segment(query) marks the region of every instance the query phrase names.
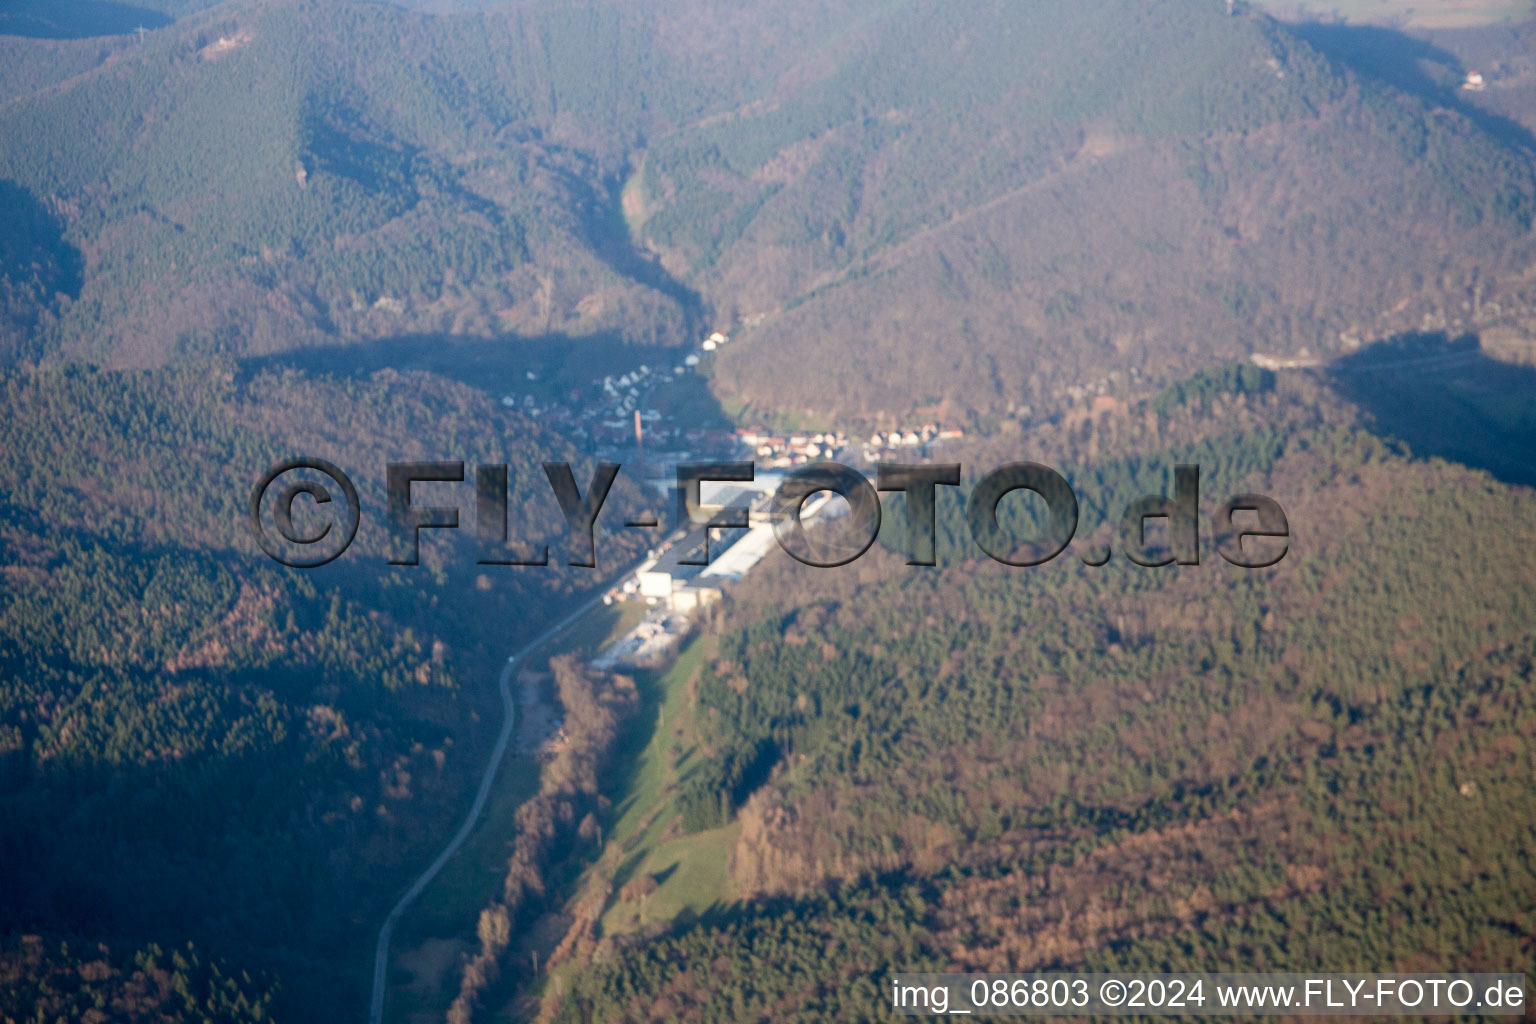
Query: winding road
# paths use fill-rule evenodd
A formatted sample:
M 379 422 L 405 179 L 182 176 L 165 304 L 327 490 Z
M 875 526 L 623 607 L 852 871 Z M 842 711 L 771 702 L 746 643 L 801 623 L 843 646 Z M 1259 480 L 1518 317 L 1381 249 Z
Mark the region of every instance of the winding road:
M 369 1017 L 369 1024 L 382 1024 L 386 994 L 389 948 L 394 927 L 406 909 L 431 883 L 471 834 L 488 801 L 496 775 L 509 747 L 515 725 L 515 708 L 511 685 L 517 671 L 533 652 L 553 639 L 598 605 L 609 584 L 604 584 L 574 609 L 546 629 L 508 659 L 500 674 L 499 687 L 504 717 L 500 731 L 473 802 L 461 826 L 431 864 L 420 874 L 392 908 L 380 929 L 376 946 Z M 627 572 L 616 578 L 623 579 Z

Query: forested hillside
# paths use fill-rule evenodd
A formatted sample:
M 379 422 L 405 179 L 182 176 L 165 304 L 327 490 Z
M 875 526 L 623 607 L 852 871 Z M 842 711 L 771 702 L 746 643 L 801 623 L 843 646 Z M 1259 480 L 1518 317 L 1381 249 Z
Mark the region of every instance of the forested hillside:
M 564 527 L 537 461 L 567 452 L 564 443 L 470 390 L 430 378 L 386 374 L 347 383 L 283 373 L 243 374 L 217 361 L 166 371 L 21 371 L 0 378 L 0 679 L 0 859 L 6 866 L 0 913 L 8 931 L 45 935 L 36 956 L 0 957 L 9 970 L 51 961 L 55 940 L 182 946 L 190 940 L 228 974 L 263 971 L 289 1016 L 317 1019 L 356 1005 L 363 987 L 357 973 L 387 900 L 462 807 L 500 713 L 494 681 L 506 653 L 594 580 L 577 570 L 476 566 L 472 536 L 422 542 L 422 566 L 387 565 L 383 462 L 414 457 L 511 462 L 511 537 L 548 540 Z M 272 463 L 296 452 L 327 457 L 353 474 L 361 493 L 364 522 L 352 551 L 325 569 L 303 574 L 259 555 L 244 517 L 251 486 Z M 634 540 L 605 540 L 604 558 L 622 558 Z M 621 480 L 612 499 L 620 513 L 636 492 Z M 473 492 L 439 490 L 473 510 Z
M 1235 395 L 1185 387 L 1140 420 L 1107 419 L 1039 440 L 1031 450 L 1066 465 L 1079 491 L 1128 502 L 1177 461 L 1198 461 L 1207 509 L 1236 489 L 1267 492 L 1287 509 L 1291 552 L 1271 570 L 1240 571 L 1206 551 L 1201 565 L 1142 569 L 1119 557 L 1096 569 L 1068 554 L 1045 568 L 1011 569 L 951 543 L 949 566 L 923 570 L 878 547 L 847 569 L 818 572 L 782 558 L 733 594 L 732 613 L 686 690 L 698 747 L 677 752 L 673 824 L 651 832 L 681 850 L 680 830 L 727 841 L 729 886 L 685 895 L 701 874 L 661 871 L 651 905 L 698 908 L 603 934 L 543 988 L 545 1018 L 562 1021 L 871 1019 L 888 971 L 1423 969 L 1530 971 L 1536 956 L 1531 788 L 1536 605 L 1530 588 L 1536 508 L 1528 491 L 1380 440 L 1356 408 L 1293 378 L 1285 387 Z M 617 924 L 638 891 L 619 873 L 603 923 Z M 603 862 L 662 865 L 641 846 Z M 1088 437 L 1103 450 L 1080 463 Z
M 778 84 L 770 102 L 671 136 L 648 151 L 642 183 L 655 208 L 642 231 L 725 317 L 757 324 L 719 360 L 719 389 L 737 402 L 826 421 L 873 420 L 926 407 L 945 417 L 1069 406 L 1072 386 L 1132 389 L 1138 376 L 1164 381 L 1214 360 L 1255 351 L 1337 351 L 1342 334 L 1371 337 L 1420 326 L 1423 316 L 1458 315 L 1475 278 L 1486 286 L 1531 264 L 1532 167 L 1528 153 L 1491 136 L 1466 115 L 1347 71 L 1259 13 L 1227 17 L 1225 4 L 1104 3 L 975 5 L 968 19 L 915 5 L 885 7 L 830 65 Z
M 87 1024 L 117 1021 L 153 1024 L 255 1024 L 273 1019 L 274 993 L 247 972 L 231 975 L 203 959 L 193 946 L 167 951 L 153 943 L 128 955 L 100 943 L 72 950 L 66 941 L 54 945 L 33 934 L 8 942 L 0 951 L 0 1014 L 8 1021 L 77 1021 Z
M 140 44 L 103 49 L 97 41 L 6 43 L 11 58 L 41 68 L 85 50 L 99 62 L 67 79 L 35 88 L 0 108 L 0 177 L 39 213 L 7 227 L 7 249 L 57 249 L 84 263 L 85 273 L 40 293 L 30 316 L 44 322 L 10 346 L 34 358 L 59 353 L 117 364 L 155 364 L 187 354 L 254 354 L 311 344 L 429 332 L 477 336 L 610 334 L 655 343 L 682 340 L 692 312 L 605 225 L 606 184 L 655 108 L 672 109 L 695 93 L 614 9 L 559 8 L 437 20 L 382 5 L 235 1 L 149 34 Z M 25 259 L 6 263 L 10 291 L 26 289 Z M 655 79 L 657 95 L 635 86 Z
M 229 0 L 147 33 L 142 40 L 6 38 L 0 179 L 19 215 L 5 224 L 0 323 L 9 357 L 153 365 L 191 353 L 243 355 L 398 337 L 613 339 L 680 345 L 706 326 L 749 327 L 717 361 L 715 385 L 725 407 L 767 417 L 878 421 L 916 411 L 980 425 L 1072 404 L 1075 387 L 1126 391 L 1253 350 L 1332 352 L 1341 340 L 1457 321 L 1474 287 L 1491 302 L 1532 263 L 1533 172 L 1529 150 L 1461 107 L 1335 62 L 1261 12 L 1219 3 L 968 4 L 963 16 L 907 3 L 749 6 L 678 0 L 645 5 L 538 3 L 440 15 L 340 0 Z

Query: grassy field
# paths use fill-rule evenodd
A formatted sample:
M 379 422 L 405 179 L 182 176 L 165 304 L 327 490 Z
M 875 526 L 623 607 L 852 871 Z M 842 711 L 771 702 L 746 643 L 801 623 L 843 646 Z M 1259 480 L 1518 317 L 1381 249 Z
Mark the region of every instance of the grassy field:
M 1275 0 L 1262 5 L 1278 16 L 1292 19 L 1302 7 L 1308 16 L 1337 16 L 1352 22 L 1396 23 L 1422 28 L 1449 28 L 1468 27 L 1523 20 L 1536 16 L 1536 3 L 1531 0 L 1330 0 L 1301 4 L 1284 0 Z
M 616 817 L 610 839 L 623 853 L 613 881 L 616 893 L 632 879 L 649 874 L 658 881 L 657 889 L 642 901 L 626 901 L 617 896 L 600 921 L 603 935 L 627 932 L 652 922 L 668 920 L 686 908 L 698 912 L 734 896 L 726 872 L 727 855 L 736 837 L 736 825 L 691 835 L 680 835 L 676 791 L 699 754 L 691 688 L 700 667 L 714 652 L 714 638 L 704 637 L 691 644 L 670 668 L 656 679 L 651 687 L 657 708 L 654 728 L 639 751 L 632 752 L 631 769 L 621 775 L 629 780 L 615 797 Z
M 620 208 L 624 222 L 632 236 L 637 238 L 646 218 L 646 205 L 644 192 L 643 168 L 633 172 L 625 182 L 621 190 Z
M 715 639 L 706 635 L 689 644 L 669 668 L 653 673 L 639 673 L 636 678 L 644 704 L 627 738 L 615 755 L 614 787 L 607 795 L 612 802 L 601 859 L 563 887 L 576 904 L 596 890 L 612 892 L 597 922 L 600 935 L 622 934 L 675 918 L 685 910 L 700 912 L 735 895 L 727 874 L 728 855 L 739 831 L 738 824 L 691 835 L 680 834 L 677 789 L 699 754 L 692 687 L 701 666 L 715 654 Z M 659 885 L 643 900 L 625 900 L 620 894 L 626 884 L 645 873 L 656 879 Z M 569 960 L 550 969 L 543 984 L 566 985 L 578 962 Z

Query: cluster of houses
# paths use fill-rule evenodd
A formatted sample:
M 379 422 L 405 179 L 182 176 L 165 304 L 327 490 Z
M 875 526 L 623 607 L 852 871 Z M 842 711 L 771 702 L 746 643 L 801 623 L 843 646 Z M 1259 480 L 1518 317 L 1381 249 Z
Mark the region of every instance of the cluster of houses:
M 626 373 L 604 376 L 597 384 L 596 416 L 590 408 L 582 415 L 591 420 L 590 433 L 577 433 L 578 439 L 590 438 L 605 456 L 617 457 L 634 451 L 637 440 L 642 436 L 646 463 L 660 464 L 671 459 L 685 459 L 698 452 L 729 452 L 736 440 L 728 429 L 710 429 L 673 422 L 663 411 L 667 402 L 648 402 L 657 388 L 664 388 L 697 369 L 705 355 L 728 343 L 729 336 L 717 330 L 702 340 L 697 349 L 684 355 L 679 363 L 668 368 L 658 368 L 643 364 Z
M 641 408 L 641 403 L 655 388 L 687 373 L 687 363 L 672 367 L 670 372 L 642 364 L 630 372 L 605 376 L 598 382 L 601 392 L 592 431 L 593 438 L 600 444 L 619 445 L 632 441 L 638 423 L 648 432 L 658 429 L 663 418 L 661 412 L 653 408 Z M 697 359 L 691 355 L 687 359 Z
M 683 378 L 700 364 L 703 353 L 712 352 L 729 341 L 727 334 L 715 331 L 702 341 L 699 348 L 683 356 L 676 365 L 655 367 L 644 363 L 626 372 L 606 375 L 592 381 L 588 388 L 573 390 L 566 395 L 538 397 L 533 393 L 503 395 L 501 405 L 558 426 L 573 441 L 592 444 L 605 457 L 634 453 L 638 433 L 643 433 L 645 451 L 689 453 L 702 451 L 729 452 L 737 438 L 727 429 L 709 429 L 672 422 L 662 411 L 667 403 L 649 401 L 657 391 Z M 530 386 L 540 378 L 530 370 L 525 375 Z
M 872 463 L 898 457 L 902 450 L 929 445 L 936 441 L 963 439 L 964 433 L 961 428 L 944 428 L 930 422 L 913 429 L 898 429 L 885 432 L 875 431 L 863 446 L 862 455 L 865 461 Z
M 787 434 L 769 431 L 763 428 L 743 428 L 736 431 L 736 439 L 744 449 L 752 452 L 761 464 L 771 469 L 782 469 L 804 464 L 819 459 L 834 459 L 846 453 L 851 446 L 850 438 L 842 431 Z M 936 441 L 961 439 L 965 434 L 961 428 L 944 428 L 929 422 L 913 428 L 874 432 L 859 448 L 865 463 L 872 463 L 897 457 L 903 449 L 920 448 Z
M 831 458 L 848 445 L 848 438 L 840 432 L 819 432 L 808 434 L 776 434 L 760 428 L 745 428 L 736 431 L 736 438 L 739 444 L 753 453 L 762 464 L 770 468 L 784 468 L 822 458 Z

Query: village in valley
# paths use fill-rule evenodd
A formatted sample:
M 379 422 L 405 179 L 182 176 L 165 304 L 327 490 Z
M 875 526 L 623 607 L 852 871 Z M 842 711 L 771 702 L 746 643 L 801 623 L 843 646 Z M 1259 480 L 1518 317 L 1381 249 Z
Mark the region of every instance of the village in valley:
M 762 426 L 729 427 L 720 416 L 701 416 L 695 395 L 702 382 L 697 378 L 714 352 L 730 343 L 728 334 L 716 330 L 670 367 L 640 363 L 629 370 L 592 378 L 585 386 L 551 395 L 541 388 L 540 374 L 527 370 L 525 393 L 506 392 L 500 400 L 505 407 L 560 427 L 566 435 L 601 458 L 633 466 L 648 483 L 665 491 L 671 484 L 665 469 L 678 462 L 727 459 L 753 461 L 762 469 L 785 470 L 823 459 L 868 464 L 926 452 L 935 443 L 963 438 L 964 429 L 928 421 L 863 435 L 837 429 L 789 432 Z
M 701 490 L 701 513 L 707 516 L 724 508 L 747 508 L 750 526 L 745 529 L 710 529 L 707 564 L 700 564 L 704 537 L 699 529 L 675 531 L 651 550 L 643 565 L 604 594 L 604 604 L 639 602 L 646 610 L 631 629 L 599 653 L 593 664 L 604 669 L 657 664 L 686 636 L 695 617 L 720 599 L 726 587 L 749 572 L 777 543 L 769 513 L 771 498 L 789 471 L 822 460 L 869 468 L 883 461 L 917 461 L 931 457 L 939 445 L 964 438 L 964 429 L 928 421 L 867 433 L 837 429 L 786 431 L 759 425 L 732 427 L 699 400 L 709 359 L 731 341 L 726 331 L 714 331 L 670 365 L 638 364 L 627 370 L 592 378 L 582 387 L 554 390 L 533 370 L 526 371 L 523 388 L 507 389 L 500 402 L 506 407 L 556 426 L 598 458 L 622 464 L 664 499 L 673 492 L 677 464 L 704 461 L 738 461 L 754 463 L 753 481 L 705 483 Z M 830 493 L 820 493 L 805 505 L 801 520 L 809 525 L 835 516 L 846 508 Z
M 677 530 L 653 547 L 643 565 L 604 594 L 605 604 L 638 603 L 646 610 L 632 628 L 598 655 L 593 664 L 606 669 L 660 664 L 688 632 L 694 619 L 722 597 L 726 588 L 752 570 L 776 543 L 769 512 L 771 497 L 790 471 L 822 460 L 871 471 L 882 461 L 921 462 L 940 456 L 944 445 L 966 439 L 963 428 L 927 421 L 885 429 L 859 427 L 786 430 L 766 425 L 732 426 L 708 396 L 709 360 L 732 339 L 717 329 L 667 367 L 640 363 L 628 370 L 592 378 L 585 387 L 539 398 L 539 373 L 527 371 L 528 394 L 506 393 L 502 404 L 561 427 L 570 438 L 600 459 L 620 463 L 669 504 L 679 463 L 735 460 L 754 464 L 753 481 L 703 484 L 700 514 L 706 517 L 724 508 L 747 508 L 748 529 L 711 529 L 707 560 L 700 558 L 701 529 Z M 1114 393 L 1135 390 L 1142 380 L 1134 368 L 1063 388 L 1053 395 L 1061 407 L 1048 415 L 1018 404 L 1008 407 L 1013 424 L 1024 425 L 1041 416 L 1068 422 L 1115 413 L 1128 401 Z M 1501 326 L 1484 328 L 1480 349 L 1495 359 L 1536 366 L 1536 345 L 1521 331 Z M 1249 362 L 1268 371 L 1310 371 L 1328 362 L 1304 348 L 1294 355 L 1251 354 Z M 1469 304 L 1470 320 L 1425 317 L 1424 331 L 1445 331 L 1481 325 L 1485 314 L 1500 318 L 1506 311 L 1478 297 Z M 1467 360 L 1473 353 L 1452 345 L 1385 364 L 1437 366 Z M 806 504 L 802 520 L 808 525 L 837 516 L 848 506 L 825 491 Z M 1362 346 L 1357 335 L 1341 334 L 1339 350 L 1349 354 Z

